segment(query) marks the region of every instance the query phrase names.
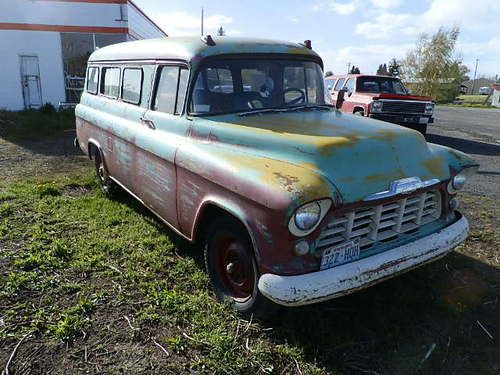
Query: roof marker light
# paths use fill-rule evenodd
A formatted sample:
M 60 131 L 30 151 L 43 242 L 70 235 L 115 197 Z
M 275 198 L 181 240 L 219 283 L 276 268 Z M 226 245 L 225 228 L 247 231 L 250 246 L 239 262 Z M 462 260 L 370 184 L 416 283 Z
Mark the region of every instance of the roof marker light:
M 311 40 L 305 40 L 303 43 L 304 46 L 309 49 L 313 49 L 312 48 Z
M 211 35 L 207 34 L 209 35 L 203 36 L 202 35 L 201 40 L 205 43 L 210 46 L 215 46 L 215 44 L 216 44 Z

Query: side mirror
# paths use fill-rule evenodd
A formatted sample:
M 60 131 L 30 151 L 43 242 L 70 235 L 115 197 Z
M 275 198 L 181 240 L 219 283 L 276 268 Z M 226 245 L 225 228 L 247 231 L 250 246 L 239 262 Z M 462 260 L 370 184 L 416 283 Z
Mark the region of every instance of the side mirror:
M 343 103 L 345 100 L 345 96 L 346 90 L 344 89 L 340 89 L 338 93 L 335 105 L 336 109 L 340 109 L 342 107 Z

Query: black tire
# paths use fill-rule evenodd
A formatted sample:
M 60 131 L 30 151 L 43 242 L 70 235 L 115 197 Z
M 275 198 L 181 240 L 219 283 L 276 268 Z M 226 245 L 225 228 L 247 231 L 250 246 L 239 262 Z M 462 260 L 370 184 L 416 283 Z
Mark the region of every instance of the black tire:
M 237 220 L 229 216 L 222 216 L 215 219 L 209 226 L 205 232 L 203 242 L 205 265 L 212 285 L 219 300 L 229 302 L 235 310 L 244 315 L 248 316 L 252 315 L 259 319 L 267 319 L 273 316 L 278 310 L 279 306 L 262 295 L 258 289 L 257 285 L 259 273 L 251 241 L 245 227 Z
M 364 111 L 360 109 L 358 109 L 354 111 L 353 114 L 359 116 L 364 116 Z
M 419 130 L 421 134 L 425 137 L 427 133 L 427 124 L 424 124 L 420 126 L 418 130 Z
M 94 146 L 94 158 L 96 174 L 101 186 L 102 191 L 108 196 L 115 196 L 118 190 L 117 184 L 110 178 L 103 159 L 99 150 Z

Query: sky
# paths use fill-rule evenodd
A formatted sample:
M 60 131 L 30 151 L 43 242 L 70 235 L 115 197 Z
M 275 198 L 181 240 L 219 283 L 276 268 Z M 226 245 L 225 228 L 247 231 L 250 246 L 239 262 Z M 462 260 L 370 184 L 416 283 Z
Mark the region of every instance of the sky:
M 393 57 L 402 58 L 414 47 L 418 36 L 424 32 L 432 34 L 441 26 L 448 28 L 458 26 L 461 32 L 456 49 L 463 62 L 470 70 L 469 76 L 473 76 L 475 64 L 478 58 L 478 76 L 500 76 L 500 0 L 301 0 L 254 0 L 250 1 L 226 0 L 213 1 L 193 0 L 133 0 L 170 36 L 200 35 L 200 14 L 203 6 L 205 15 L 205 34 L 216 34 L 218 28 L 222 25 L 228 36 L 257 37 L 301 42 L 307 39 L 312 40 L 313 49 L 320 54 L 324 61 L 325 71 L 330 70 L 336 74 L 345 72 L 349 63 L 358 66 L 362 73 L 375 73 L 380 63 L 386 63 Z

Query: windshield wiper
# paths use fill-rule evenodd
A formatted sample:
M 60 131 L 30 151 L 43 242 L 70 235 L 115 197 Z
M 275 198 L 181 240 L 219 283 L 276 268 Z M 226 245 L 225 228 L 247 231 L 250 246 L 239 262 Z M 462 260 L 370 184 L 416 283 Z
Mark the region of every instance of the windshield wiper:
M 329 110 L 334 108 L 333 105 L 323 104 L 325 105 L 304 105 L 291 107 L 277 108 L 267 108 L 259 109 L 248 111 L 238 113 L 239 116 L 245 116 L 254 114 L 269 113 L 273 113 L 290 112 L 304 110 L 314 109 L 318 109 Z

